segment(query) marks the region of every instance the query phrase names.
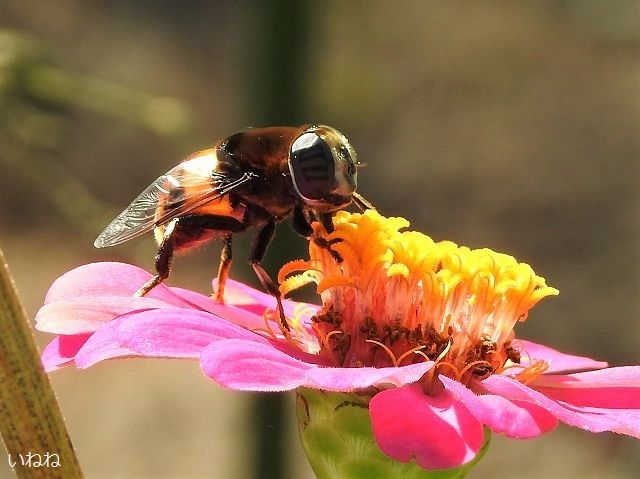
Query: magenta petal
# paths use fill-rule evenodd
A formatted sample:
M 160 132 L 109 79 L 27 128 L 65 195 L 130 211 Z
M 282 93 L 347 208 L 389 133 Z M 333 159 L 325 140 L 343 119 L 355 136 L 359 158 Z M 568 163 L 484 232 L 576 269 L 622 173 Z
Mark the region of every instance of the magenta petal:
M 392 385 L 397 387 L 416 382 L 433 366 L 433 362 L 422 362 L 406 366 L 379 368 L 370 367 L 356 368 L 343 368 L 327 367 L 312 369 L 307 372 L 306 386 L 324 390 L 350 392 L 360 389 L 365 389 L 372 386 L 385 385 Z
M 86 342 L 90 335 L 89 333 L 69 336 L 58 336 L 47 345 L 41 355 L 41 361 L 46 372 L 54 371 L 62 367 L 71 363 L 79 350 Z
M 142 297 L 87 297 L 56 301 L 44 305 L 38 312 L 36 316 L 36 329 L 45 332 L 68 335 L 93 332 L 106 323 L 118 316 L 132 311 L 167 307 L 166 303 L 152 298 Z
M 556 427 L 558 422 L 556 418 L 543 408 L 532 403 L 520 401 L 510 401 L 503 397 L 489 394 L 483 395 L 477 395 L 462 384 L 442 375 L 439 377 L 445 388 L 451 392 L 470 412 L 474 417 L 495 432 L 514 438 L 530 438 L 538 436 Z
M 178 287 L 169 287 L 170 292 L 176 296 L 181 302 L 173 302 L 174 306 L 185 307 L 188 309 L 197 309 L 210 312 L 246 328 L 264 328 L 265 325 L 263 317 L 236 305 L 229 301 L 225 303 L 219 303 L 213 300 L 208 296 Z
M 55 280 L 46 295 L 45 303 L 84 297 L 98 297 L 111 296 L 128 297 L 133 296 L 136 291 L 152 277 L 151 273 L 132 265 L 115 262 L 102 262 L 84 265 L 71 270 Z M 160 284 L 151 291 L 147 297 L 163 301 L 176 306 L 188 306 L 185 301 L 164 284 Z
M 375 395 L 370 403 L 373 430 L 376 441 L 381 450 L 394 459 L 405 462 L 413 460 L 421 467 L 431 470 L 458 467 L 472 460 L 482 446 L 484 435 L 482 424 L 447 390 L 442 390 L 434 396 L 426 395 L 419 384 L 415 384 L 383 391 Z
M 209 311 L 211 307 L 217 304 L 209 296 L 193 291 L 178 287 L 168 287 L 169 291 L 183 302 L 185 306 L 190 307 L 190 309 L 199 309 Z M 175 304 L 179 306 L 183 306 L 183 304 Z
M 235 338 L 261 342 L 269 342 L 265 338 L 209 313 L 181 308 L 164 308 L 164 309 L 133 312 L 119 317 L 98 329 L 76 355 L 76 364 L 81 368 L 86 368 L 100 361 L 125 356 L 159 357 L 172 358 L 198 358 L 203 349 L 211 343 L 220 339 Z
M 66 273 L 54 281 L 45 297 L 45 303 L 81 297 L 120 296 L 132 296 L 137 289 L 152 277 L 150 273 L 136 266 L 115 262 L 102 262 L 83 265 Z
M 209 313 L 178 308 L 142 312 L 131 316 L 125 320 L 119 322 L 117 326 L 117 335 L 119 344 L 147 357 L 197 358 L 206 346 L 222 339 L 240 339 L 268 343 L 268 339 Z
M 640 438 L 640 409 L 611 409 L 582 406 L 556 401 L 533 389 L 520 383 L 514 379 L 499 375 L 492 375 L 481 382 L 481 386 L 488 392 L 505 397 L 513 401 L 520 401 L 531 402 L 547 410 L 561 421 L 567 424 L 593 432 L 612 431 Z
M 521 364 L 525 366 L 529 365 L 531 361 L 539 360 L 543 360 L 549 363 L 549 367 L 544 374 L 565 373 L 579 371 L 583 371 L 606 368 L 609 365 L 605 362 L 597 361 L 589 358 L 562 353 L 549 347 L 525 340 L 516 340 L 513 345 L 522 352 L 522 359 Z
M 107 359 L 121 358 L 135 356 L 139 356 L 139 354 L 128 348 L 121 346 L 118 339 L 118 334 L 117 327 L 119 323 L 127 319 L 129 315 L 125 315 L 111 321 L 91 335 L 86 342 L 80 349 L 74 358 L 77 367 L 81 369 L 87 368 Z
M 210 312 L 227 320 L 248 329 L 265 329 L 265 322 L 262 315 L 258 315 L 251 311 L 230 302 L 222 303 L 218 303 L 205 296 L 186 290 L 180 288 L 172 287 L 170 290 L 183 299 L 192 303 L 200 309 L 206 311 Z
M 552 376 L 543 376 L 537 379 L 530 386 L 551 398 L 580 406 L 588 406 L 601 408 L 640 409 L 640 366 L 628 366 L 611 368 L 568 375 Z
M 296 389 L 304 384 L 306 371 L 316 366 L 297 360 L 268 344 L 251 341 L 230 339 L 217 342 L 212 344 L 204 350 L 201 356 L 201 367 L 204 373 L 222 386 L 237 390 L 260 391 L 282 391 Z
M 240 282 L 228 279 L 225 288 L 225 302 L 238 306 L 257 315 L 262 316 L 266 309 L 275 309 L 276 305 L 275 298 L 271 295 L 257 290 Z M 296 310 L 304 307 L 309 312 L 305 316 L 309 318 L 318 311 L 319 306 L 306 303 L 301 303 L 285 299 L 281 300 L 287 317 L 293 317 Z M 217 289 L 217 279 L 213 279 L 213 289 Z
M 417 381 L 432 367 L 432 363 L 420 363 L 398 368 L 344 368 L 320 367 L 316 364 L 303 361 L 265 340 L 259 344 L 251 344 L 246 341 L 223 341 L 210 345 L 201 355 L 201 366 L 206 375 L 222 385 L 233 389 L 257 391 L 282 391 L 302 386 L 331 391 L 353 391 L 367 388 L 374 385 L 402 385 Z M 310 355 L 305 355 L 311 360 L 317 359 Z

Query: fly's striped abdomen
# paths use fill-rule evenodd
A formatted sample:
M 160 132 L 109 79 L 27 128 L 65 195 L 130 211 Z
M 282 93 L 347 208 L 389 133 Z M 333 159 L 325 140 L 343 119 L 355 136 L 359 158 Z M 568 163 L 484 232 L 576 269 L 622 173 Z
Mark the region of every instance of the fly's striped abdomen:
M 216 195 L 211 193 L 223 189 L 225 185 L 219 181 L 224 175 L 216 174 L 220 164 L 217 149 L 208 149 L 192 155 L 179 165 L 181 174 L 174 177 L 169 175 L 166 183 L 169 187 L 164 192 L 163 197 L 159 200 L 155 215 L 156 221 L 161 223 L 155 228 L 154 233 L 157 243 L 161 242 L 164 234 L 165 226 L 161 219 L 171 214 L 173 210 L 188 210 L 188 216 L 207 216 L 228 217 L 238 221 L 243 221 L 246 207 L 238 202 L 232 202 L 228 194 Z

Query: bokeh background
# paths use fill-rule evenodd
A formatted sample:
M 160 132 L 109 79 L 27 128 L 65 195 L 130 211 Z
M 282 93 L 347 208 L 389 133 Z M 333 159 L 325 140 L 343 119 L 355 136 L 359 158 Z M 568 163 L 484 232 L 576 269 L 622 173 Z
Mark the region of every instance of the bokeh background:
M 640 8 L 635 0 L 459 1 L 182 1 L 0 0 L 0 241 L 28 311 L 33 318 L 51 281 L 71 268 L 90 261 L 121 260 L 152 268 L 154 247 L 151 235 L 109 250 L 94 250 L 92 242 L 109 220 L 154 179 L 186 155 L 246 127 L 315 122 L 331 124 L 347 134 L 369 168 L 361 170 L 359 189 L 386 215 L 402 215 L 436 239 L 501 250 L 533 265 L 562 295 L 543 302 L 516 333 L 566 351 L 606 359 L 617 365 L 640 362 L 639 306 Z M 81 461 L 88 478 L 312 478 L 295 433 L 292 395 L 259 396 L 226 391 L 203 378 L 194 362 L 138 360 L 103 364 L 86 371 L 64 370 L 51 375 Z M 562 426 L 552 433 L 530 442 L 495 437 L 492 448 L 471 477 L 513 478 L 632 478 L 640 468 L 639 442 L 611 434 L 596 435 Z M 217 266 L 218 244 L 178 259 L 170 283 L 207 292 Z M 266 261 L 272 273 L 285 261 L 304 256 L 304 243 L 283 223 Z M 245 263 L 248 240 L 239 241 L 232 276 L 257 284 Z M 2 455 L 0 477 L 12 476 Z M 39 345 L 48 339 L 38 332 Z

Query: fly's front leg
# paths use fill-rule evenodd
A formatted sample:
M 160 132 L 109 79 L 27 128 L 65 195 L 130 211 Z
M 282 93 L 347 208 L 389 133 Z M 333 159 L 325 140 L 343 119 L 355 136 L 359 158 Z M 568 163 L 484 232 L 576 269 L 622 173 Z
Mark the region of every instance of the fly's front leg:
M 310 238 L 313 242 L 322 248 L 326 249 L 332 256 L 336 262 L 340 263 L 342 262 L 342 258 L 339 253 L 331 249 L 331 245 L 341 241 L 340 239 L 327 240 L 315 234 L 310 224 L 310 219 L 308 215 L 301 207 L 297 206 L 294 211 L 293 218 L 293 228 L 298 234 L 306 238 Z M 329 234 L 333 231 L 332 215 L 319 215 L 319 219 Z
M 232 235 L 228 233 L 224 235 L 223 242 L 223 246 L 221 254 L 221 258 L 219 267 L 217 287 L 214 299 L 220 303 L 224 302 L 224 291 L 226 282 L 232 261 Z
M 266 225 L 259 230 L 255 238 L 250 255 L 249 263 L 253 269 L 265 290 L 275 298 L 277 302 L 277 308 L 279 316 L 279 323 L 281 331 L 285 337 L 290 337 L 290 327 L 286 319 L 282 303 L 281 294 L 277 284 L 275 283 L 261 264 L 263 258 L 275 232 L 275 221 L 271 218 Z
M 304 238 L 308 238 L 312 237 L 314 233 L 310 223 L 311 223 L 310 219 L 307 212 L 300 206 L 296 206 L 293 213 L 292 221 L 292 225 L 295 232 Z
M 146 296 L 150 291 L 165 280 L 169 275 L 173 259 L 175 243 L 175 230 L 178 225 L 179 219 L 175 218 L 168 223 L 163 234 L 163 238 L 159 246 L 155 259 L 155 265 L 157 274 L 137 291 L 134 295 L 140 297 Z
M 325 213 L 321 213 L 320 215 L 319 213 L 319 220 L 328 234 L 334 233 L 334 229 L 332 215 L 330 214 Z

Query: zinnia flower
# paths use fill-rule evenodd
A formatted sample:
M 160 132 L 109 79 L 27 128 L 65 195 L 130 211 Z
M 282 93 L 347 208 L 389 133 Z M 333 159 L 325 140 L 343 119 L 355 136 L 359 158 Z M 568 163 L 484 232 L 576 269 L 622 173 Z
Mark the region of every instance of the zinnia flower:
M 386 218 L 371 210 L 361 214 L 339 213 L 334 218 L 335 231 L 329 234 L 319 224 L 314 224 L 315 233 L 332 243 L 333 254 L 312 242 L 309 247 L 310 260 L 285 264 L 279 277 L 283 294 L 310 282 L 316 283 L 323 302 L 322 307 L 284 301 L 291 328 L 291 338 L 280 335 L 273 311 L 274 298 L 230 280 L 224 306 L 200 294 L 161 285 L 143 299 L 131 296 L 151 275 L 135 267 L 116 263 L 94 263 L 69 272 L 53 284 L 37 317 L 37 328 L 58 335 L 43 353 L 43 362 L 49 371 L 73 362 L 81 369 L 106 359 L 130 356 L 188 358 L 199 359 L 203 372 L 222 386 L 246 391 L 298 391 L 298 414 L 302 439 L 309 456 L 313 447 L 337 448 L 318 427 L 318 423 L 351 407 L 365 413 L 380 451 L 369 448 L 360 436 L 357 447 L 381 461 L 384 455 L 429 470 L 455 468 L 471 462 L 486 443 L 485 429 L 514 438 L 533 438 L 556 427 L 558 421 L 594 432 L 611 431 L 640 438 L 640 366 L 607 368 L 607 363 L 561 353 L 545 346 L 515 338 L 513 329 L 543 297 L 558 294 L 527 265 L 516 261 L 513 257 L 486 249 L 473 250 L 447 241 L 437 243 L 421 233 L 401 230 L 409 225 L 403 218 Z M 310 458 L 318 477 L 338 477 L 339 453 L 329 451 L 323 458 Z

